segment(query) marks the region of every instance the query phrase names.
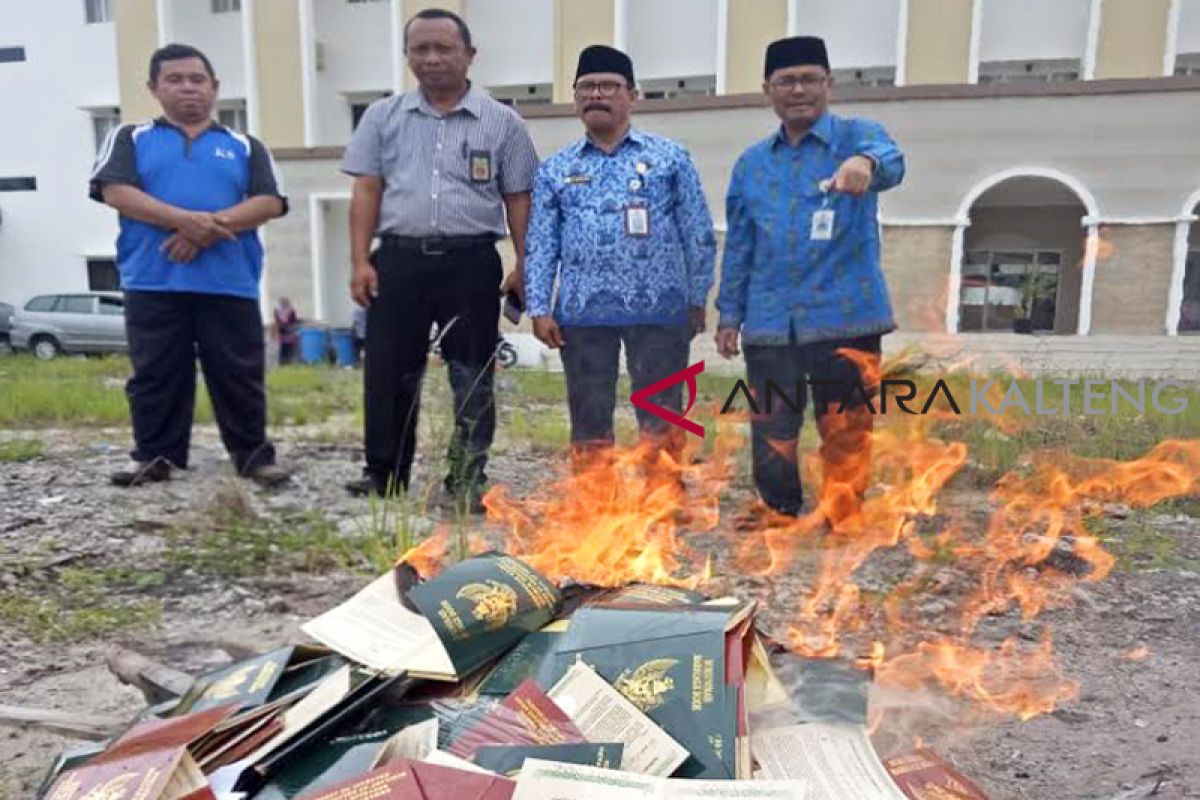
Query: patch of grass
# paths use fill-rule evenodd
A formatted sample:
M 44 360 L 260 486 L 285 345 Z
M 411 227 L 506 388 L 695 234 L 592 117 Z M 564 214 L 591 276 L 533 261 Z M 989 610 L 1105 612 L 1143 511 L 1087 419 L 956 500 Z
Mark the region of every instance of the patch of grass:
M 112 633 L 119 630 L 150 627 L 161 621 L 162 609 L 157 600 L 146 598 L 127 599 L 120 596 L 120 589 L 144 589 L 133 576 L 133 570 L 126 570 L 119 574 L 104 570 L 92 570 L 81 568 L 65 568 L 58 573 L 58 582 L 51 588 L 35 593 L 22 590 L 0 593 L 0 623 L 38 642 L 71 641 Z
M 566 403 L 565 377 L 563 373 L 538 370 L 510 370 L 504 374 L 504 383 L 512 382 L 514 388 L 511 394 L 514 401 L 526 404 L 533 403 Z M 498 394 L 502 390 L 498 384 Z
M 15 439 L 10 441 L 0 442 L 0 463 L 26 461 L 41 458 L 44 454 L 44 444 L 41 440 L 33 439 Z
M 1180 554 L 1178 543 L 1173 536 L 1159 529 L 1146 511 L 1141 511 L 1117 524 L 1101 520 L 1088 526 L 1097 533 L 1105 545 L 1116 558 L 1116 568 L 1129 572 L 1136 572 L 1166 569 L 1180 569 L 1200 571 L 1200 559 L 1189 558 Z
M 567 449 L 570 442 L 570 425 L 566 410 L 562 409 L 557 411 L 546 410 L 538 412 L 533 418 L 529 426 L 528 442 L 532 450 L 544 452 L 556 452 Z
M 354 414 L 360 410 L 362 402 L 362 373 L 358 371 L 332 368 L 321 366 L 294 365 L 267 371 L 267 383 L 269 423 L 273 426 L 302 425 L 326 421 L 336 414 Z
M 164 557 L 168 570 L 191 569 L 200 574 L 239 578 L 291 572 L 317 573 L 346 569 L 361 560 L 361 544 L 356 538 L 343 536 L 334 523 L 318 512 L 306 512 L 274 518 L 257 517 L 241 509 L 229 508 L 208 515 L 202 523 L 174 529 L 167 536 L 171 546 Z

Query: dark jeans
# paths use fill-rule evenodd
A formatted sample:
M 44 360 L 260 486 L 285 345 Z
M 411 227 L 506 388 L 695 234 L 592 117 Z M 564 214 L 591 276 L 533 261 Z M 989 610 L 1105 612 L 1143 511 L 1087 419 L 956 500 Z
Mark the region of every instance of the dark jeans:
M 281 342 L 279 345 L 279 363 L 281 366 L 290 364 L 296 362 L 297 346 L 296 342 Z
M 624 326 L 564 327 L 562 357 L 567 387 L 572 444 L 577 450 L 611 446 L 614 440 L 613 423 L 621 346 L 623 342 L 633 393 L 687 367 L 691 330 L 689 325 L 638 325 Z M 682 442 L 678 429 L 661 419 L 641 409 L 635 409 L 641 435 L 676 449 Z M 653 396 L 654 403 L 681 414 L 683 383 L 678 383 Z
M 779 513 L 799 515 L 803 501 L 798 462 L 798 445 L 805 409 L 810 403 L 808 382 L 831 382 L 830 388 L 813 387 L 811 400 L 821 442 L 819 455 L 823 466 L 822 509 L 834 522 L 854 512 L 869 477 L 873 417 L 864 401 L 864 394 L 850 387 L 861 385 L 871 397 L 878 387 L 872 385 L 877 378 L 861 374 L 856 362 L 836 352 L 840 349 L 856 350 L 876 360 L 880 352 L 881 336 L 875 335 L 852 339 L 834 340 L 802 345 L 748 345 L 744 346 L 748 381 L 759 412 L 751 417 L 753 474 L 758 493 L 767 505 Z M 768 382 L 773 382 L 771 410 L 767 410 Z
M 126 387 L 130 406 L 135 447 L 131 457 L 142 463 L 161 457 L 182 468 L 187 466 L 196 387 L 196 361 L 198 357 L 223 443 L 240 475 L 276 460 L 274 446 L 266 439 L 266 403 L 264 387 L 265 340 L 258 302 L 250 299 L 213 294 L 129 291 L 125 292 L 125 321 L 133 374 Z
M 455 409 L 455 430 L 449 447 L 447 485 L 453 488 L 486 482 L 485 468 L 496 425 L 493 387 L 494 355 L 498 342 L 499 293 L 502 271 L 500 257 L 492 244 L 432 256 L 385 246 L 371 256 L 379 278 L 379 295 L 369 306 L 364 375 L 366 474 L 376 480 L 407 487 L 414 458 L 422 381 L 426 368 L 431 325 L 436 322 L 441 336 L 440 350 L 447 364 Z

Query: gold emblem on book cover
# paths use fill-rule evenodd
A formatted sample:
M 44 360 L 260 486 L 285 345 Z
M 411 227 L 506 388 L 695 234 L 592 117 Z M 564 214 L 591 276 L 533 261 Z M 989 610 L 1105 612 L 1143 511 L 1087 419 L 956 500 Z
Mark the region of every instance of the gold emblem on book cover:
M 613 686 L 644 713 L 654 710 L 664 704 L 667 694 L 674 689 L 674 680 L 668 675 L 668 671 L 680 662 L 675 659 L 664 658 L 645 662 L 634 670 L 623 670 Z
M 204 693 L 203 697 L 214 700 L 223 700 L 237 696 L 242 686 L 249 678 L 256 665 L 251 663 L 212 683 Z
M 456 598 L 470 600 L 474 605 L 471 612 L 476 620 L 487 622 L 488 630 L 497 630 L 503 627 L 518 611 L 518 597 L 514 588 L 495 580 L 489 580 L 484 583 L 473 583 L 463 586 L 457 593 Z

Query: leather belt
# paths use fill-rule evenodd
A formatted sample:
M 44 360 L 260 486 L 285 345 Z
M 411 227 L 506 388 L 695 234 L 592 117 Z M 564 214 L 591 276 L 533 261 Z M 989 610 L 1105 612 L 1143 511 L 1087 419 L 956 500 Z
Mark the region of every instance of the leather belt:
M 499 238 L 494 234 L 487 234 L 467 236 L 414 237 L 385 234 L 380 237 L 382 247 L 418 252 L 427 256 L 439 256 L 454 251 L 493 245 Z

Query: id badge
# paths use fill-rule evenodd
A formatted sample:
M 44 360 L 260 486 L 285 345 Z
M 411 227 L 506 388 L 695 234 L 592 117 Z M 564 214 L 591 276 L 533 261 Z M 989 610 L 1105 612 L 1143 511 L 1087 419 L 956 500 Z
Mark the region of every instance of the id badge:
M 835 213 L 832 209 L 823 209 L 817 211 L 813 214 L 810 238 L 813 241 L 828 241 L 832 239 L 834 227 Z
M 648 207 L 643 203 L 634 202 L 627 206 L 625 210 L 625 227 L 627 235 L 633 237 L 649 237 L 650 229 Z
M 490 182 L 492 178 L 492 161 L 491 152 L 486 150 L 471 150 L 469 155 L 470 163 L 470 173 L 472 182 L 479 183 L 483 183 Z

